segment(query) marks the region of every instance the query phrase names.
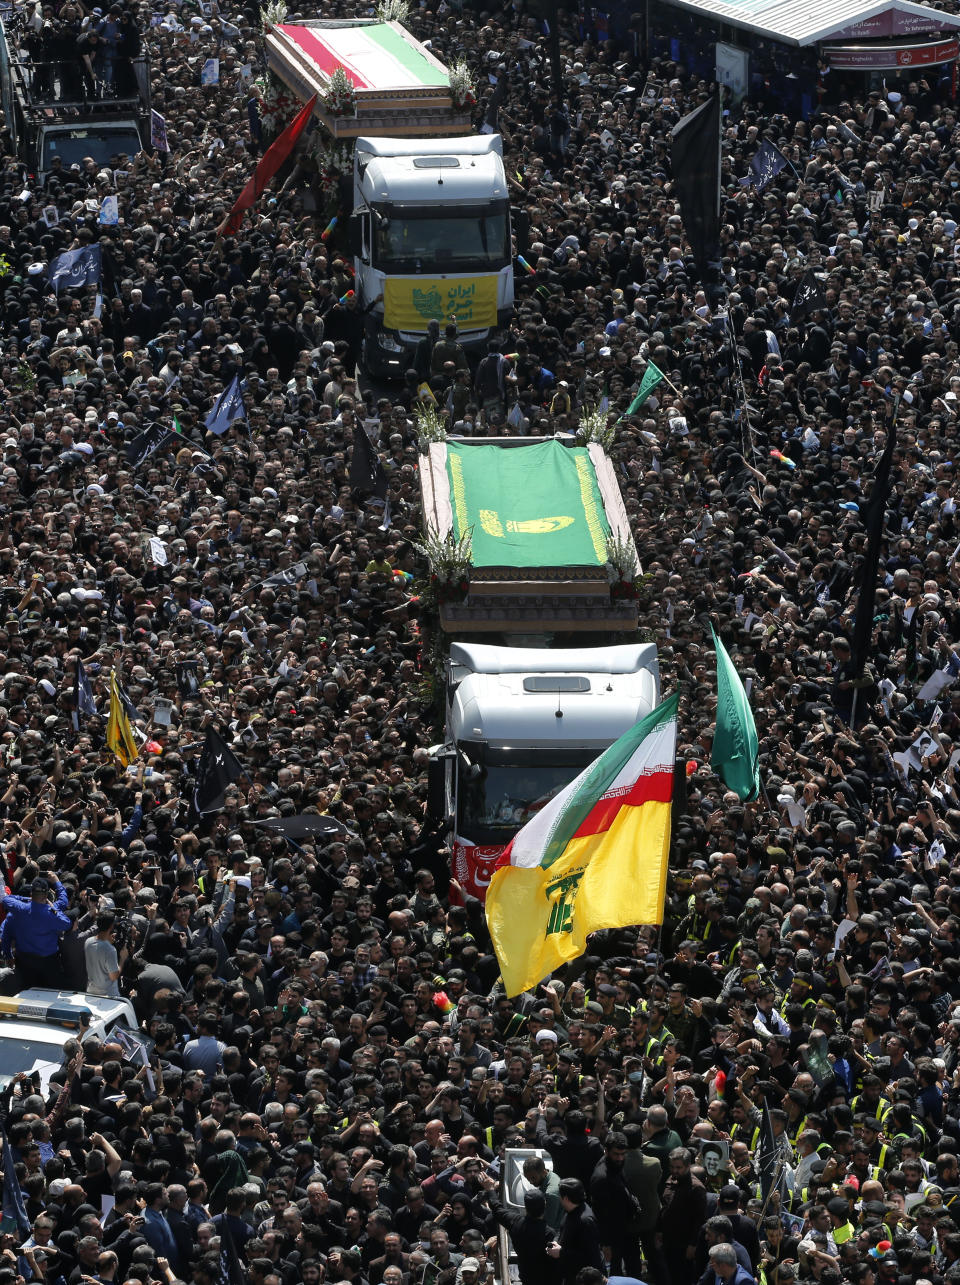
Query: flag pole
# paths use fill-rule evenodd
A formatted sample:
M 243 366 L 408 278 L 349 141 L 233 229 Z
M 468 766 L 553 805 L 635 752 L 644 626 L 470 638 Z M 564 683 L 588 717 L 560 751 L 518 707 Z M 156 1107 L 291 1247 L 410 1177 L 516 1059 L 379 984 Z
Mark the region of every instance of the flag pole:
M 859 654 L 852 656 L 855 677 L 858 682 L 862 677 L 866 654 L 872 637 L 872 617 L 879 549 L 882 538 L 888 496 L 889 476 L 889 464 L 895 444 L 897 420 L 901 403 L 901 394 L 896 392 L 887 428 L 888 436 L 884 446 L 884 457 L 888 456 L 886 472 L 882 480 L 875 480 L 874 486 L 882 485 L 885 493 L 876 497 L 871 493 L 870 506 L 876 502 L 880 505 L 878 526 L 869 532 L 864 571 L 868 571 L 872 562 L 874 583 L 869 592 L 871 621 L 865 623 L 866 633 L 861 658 L 858 640 L 859 627 L 855 619 L 854 644 Z M 858 701 L 859 689 L 854 686 L 849 727 L 854 731 Z M 864 606 L 863 599 L 867 586 L 865 578 L 858 595 L 857 608 L 859 612 Z M 917 619 L 915 612 L 913 620 Z
M 746 454 L 747 448 L 747 440 L 749 440 L 749 449 L 755 460 L 758 454 L 749 413 L 744 379 L 735 329 L 731 312 L 728 307 L 727 316 L 727 321 L 730 337 L 731 346 L 736 369 L 741 398 L 743 418 L 747 428 L 747 435 L 746 439 L 741 429 L 741 438 Z

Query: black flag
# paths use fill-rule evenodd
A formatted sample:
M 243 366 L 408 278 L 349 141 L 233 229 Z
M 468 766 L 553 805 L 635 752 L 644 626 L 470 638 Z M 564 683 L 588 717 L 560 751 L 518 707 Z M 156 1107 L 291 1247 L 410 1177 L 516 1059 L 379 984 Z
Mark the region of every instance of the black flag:
M 799 281 L 790 310 L 790 319 L 792 323 L 803 319 L 815 310 L 827 310 L 827 299 L 822 287 L 813 270 L 809 268 Z
M 365 430 L 360 426 L 355 426 L 353 436 L 353 449 L 349 474 L 349 481 L 352 488 L 363 495 L 374 496 L 385 501 L 387 497 L 388 481 L 386 472 Z
M 875 474 L 869 500 L 861 513 L 868 539 L 858 592 L 852 647 L 852 657 L 855 679 L 861 677 L 869 653 L 872 633 L 880 553 L 887 502 L 889 496 L 891 463 L 896 440 L 897 403 L 894 408 L 883 452 Z
M 329 815 L 307 813 L 284 817 L 271 817 L 253 823 L 266 829 L 277 832 L 290 839 L 300 839 L 312 834 L 316 834 L 328 837 L 349 835 L 347 827 Z
M 219 810 L 223 807 L 225 790 L 229 784 L 244 775 L 244 769 L 218 732 L 212 727 L 207 729 L 206 738 L 199 760 L 194 797 L 194 806 L 197 813 L 203 814 Z
M 213 1222 L 220 1236 L 220 1267 L 221 1285 L 246 1285 L 247 1276 L 238 1254 L 229 1219 L 230 1215 L 225 1212 L 214 1217 Z
M 719 232 L 720 168 L 720 95 L 716 90 L 707 101 L 679 121 L 671 132 L 671 163 L 675 187 L 679 198 L 683 222 L 695 261 L 702 270 L 709 262 L 720 260 Z
M 292 587 L 297 585 L 299 581 L 307 577 L 309 570 L 306 564 L 302 561 L 294 564 L 290 567 L 273 574 L 257 584 L 254 589 L 266 587 Z
M 169 440 L 177 440 L 184 445 L 183 437 L 160 423 L 154 423 L 140 433 L 127 444 L 125 450 L 127 462 L 135 469 L 154 453 L 167 444 Z

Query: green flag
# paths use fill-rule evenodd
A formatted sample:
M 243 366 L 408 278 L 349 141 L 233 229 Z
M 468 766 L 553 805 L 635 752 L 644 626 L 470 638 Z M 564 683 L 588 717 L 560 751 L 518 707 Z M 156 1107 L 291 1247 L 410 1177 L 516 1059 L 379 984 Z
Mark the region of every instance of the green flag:
M 639 391 L 628 408 L 626 415 L 631 415 L 637 412 L 658 385 L 665 377 L 653 361 L 649 361 L 643 375 Z
M 173 419 L 174 431 L 179 434 L 183 435 L 183 430 L 181 425 L 175 413 L 174 412 Z
M 711 625 L 716 656 L 717 678 L 717 696 L 716 727 L 712 746 L 711 767 L 721 778 L 729 789 L 734 790 L 742 801 L 756 799 L 759 793 L 758 737 L 754 720 L 744 687 L 728 654 Z

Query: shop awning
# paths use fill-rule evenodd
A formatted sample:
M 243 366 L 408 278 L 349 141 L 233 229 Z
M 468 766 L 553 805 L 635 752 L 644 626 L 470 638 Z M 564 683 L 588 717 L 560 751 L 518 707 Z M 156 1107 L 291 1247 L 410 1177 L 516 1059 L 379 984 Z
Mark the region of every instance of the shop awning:
M 884 3 L 866 3 L 862 0 L 668 0 L 669 3 L 768 38 L 799 46 L 806 46 L 825 41 L 850 41 L 896 36 L 932 35 L 938 32 L 960 31 L 960 16 L 907 0 L 888 0 Z

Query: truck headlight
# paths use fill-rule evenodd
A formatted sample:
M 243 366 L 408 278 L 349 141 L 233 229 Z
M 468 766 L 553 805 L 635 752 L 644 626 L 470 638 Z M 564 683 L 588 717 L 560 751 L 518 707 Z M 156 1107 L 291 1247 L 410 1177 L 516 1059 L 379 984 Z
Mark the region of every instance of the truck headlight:
M 404 350 L 404 345 L 395 339 L 387 332 L 380 332 L 378 335 L 378 345 L 390 353 L 402 353 Z

